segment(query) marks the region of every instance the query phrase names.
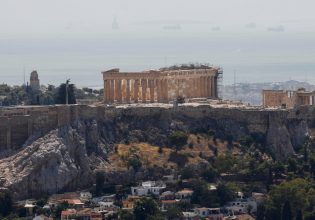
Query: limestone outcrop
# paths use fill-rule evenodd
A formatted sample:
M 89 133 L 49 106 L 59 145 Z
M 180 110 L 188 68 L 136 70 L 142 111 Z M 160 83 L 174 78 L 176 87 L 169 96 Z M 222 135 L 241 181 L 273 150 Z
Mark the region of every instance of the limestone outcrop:
M 70 127 L 64 127 L 52 131 L 27 146 L 16 154 L 0 161 L 0 176 L 5 178 L 4 187 L 8 187 L 14 194 L 15 198 L 37 197 L 41 195 L 50 194 L 66 190 L 72 190 L 87 186 L 91 184 L 93 180 L 92 175 L 92 164 L 91 157 L 87 154 L 85 137 L 77 130 Z M 100 156 L 99 159 L 100 163 L 104 161 Z

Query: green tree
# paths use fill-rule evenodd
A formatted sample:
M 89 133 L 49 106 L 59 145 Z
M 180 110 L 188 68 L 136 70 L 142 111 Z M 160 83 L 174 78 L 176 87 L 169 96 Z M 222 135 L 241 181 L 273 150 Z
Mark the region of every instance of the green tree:
M 151 198 L 143 198 L 138 201 L 137 201 L 133 212 L 135 216 L 136 220 L 144 220 L 149 219 L 154 216 L 159 215 L 160 210 L 159 209 L 157 203 Z
M 281 215 L 283 210 L 287 210 L 285 203 L 286 201 L 290 201 L 291 211 L 291 216 L 295 216 L 299 210 L 306 211 L 304 210 L 313 209 L 315 201 L 311 198 L 314 197 L 314 190 L 312 187 L 312 183 L 306 179 L 302 179 L 298 178 L 287 182 L 282 183 L 279 185 L 272 187 L 269 193 L 268 198 L 266 202 L 266 216 L 271 219 L 281 219 Z
M 96 175 L 96 187 L 95 192 L 97 196 L 98 194 L 98 196 L 102 194 L 103 192 L 105 180 L 105 176 L 104 172 L 97 172 Z
M 295 220 L 303 220 L 303 215 L 301 210 L 298 210 Z
M 194 169 L 191 167 L 188 166 L 184 168 L 181 172 L 181 179 L 189 179 L 195 177 L 196 173 Z
M 283 207 L 282 212 L 282 218 L 280 219 L 285 220 L 292 220 L 292 215 L 290 202 L 288 201 L 286 201 Z
M 166 215 L 166 216 L 168 220 L 179 219 L 182 217 L 182 212 L 179 207 L 175 206 L 167 210 Z
M 124 220 L 135 220 L 135 217 L 133 213 L 127 210 L 121 209 L 120 208 L 119 215 L 119 219 Z
M 209 168 L 202 172 L 202 176 L 206 181 L 210 182 L 214 182 L 217 176 L 218 176 L 217 172 L 213 167 L 209 167 Z
M 176 151 L 180 150 L 187 142 L 188 138 L 188 135 L 184 132 L 180 131 L 176 131 L 172 133 L 169 137 L 170 144 L 176 147 Z
M 62 83 L 57 89 L 57 93 L 55 99 L 55 103 L 58 104 L 66 104 L 66 99 L 67 95 L 66 88 L 67 87 L 65 83 Z M 68 87 L 68 104 L 76 104 L 75 89 L 76 89 L 74 84 L 69 84 Z
M 9 191 L 4 191 L 6 192 L 1 192 L 0 195 L 0 215 L 5 216 L 9 215 L 11 213 L 12 209 L 12 200 L 11 195 Z
M 217 187 L 217 193 L 220 200 L 220 205 L 222 206 L 228 202 L 233 200 L 235 197 L 235 193 L 232 188 L 225 184 L 219 184 Z
M 288 171 L 291 172 L 296 172 L 297 170 L 297 163 L 295 159 L 291 158 L 289 158 L 288 161 Z
M 52 216 L 57 219 L 59 219 L 61 215 L 61 212 L 68 209 L 69 207 L 68 201 L 67 203 L 66 201 L 62 203 L 57 205 L 57 207 L 55 207 L 52 211 Z
M 128 159 L 127 164 L 128 168 L 131 167 L 137 172 L 142 166 L 142 163 L 140 159 L 137 155 L 131 155 Z
M 263 220 L 267 219 L 265 217 L 265 210 L 266 212 L 264 204 L 259 204 L 257 207 L 257 213 L 256 220 Z
M 314 179 L 315 177 L 315 154 L 313 154 L 310 158 L 309 163 L 310 161 L 310 171 L 313 176 Z
M 307 162 L 308 160 L 309 152 L 308 151 L 308 147 L 306 146 L 304 146 L 303 151 L 304 149 L 303 155 L 304 153 L 304 161 Z
M 218 196 L 217 191 L 209 190 L 209 188 L 208 183 L 203 180 L 198 179 L 194 179 L 191 183 L 191 188 L 192 188 L 194 192 L 192 196 L 191 202 L 194 204 L 200 204 L 201 206 L 210 207 L 219 207 L 220 204 L 220 200 Z

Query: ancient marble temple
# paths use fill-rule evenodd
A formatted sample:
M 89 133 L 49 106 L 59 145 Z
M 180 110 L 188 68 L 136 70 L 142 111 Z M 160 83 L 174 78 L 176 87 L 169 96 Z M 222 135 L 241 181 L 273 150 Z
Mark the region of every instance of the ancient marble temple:
M 118 69 L 113 69 L 103 72 L 104 88 L 104 103 L 136 103 L 140 102 L 145 103 L 152 103 L 156 102 L 163 103 L 167 103 L 174 100 L 179 96 L 185 97 L 186 99 L 199 98 L 211 98 L 215 99 L 218 98 L 218 78 L 222 73 L 221 69 L 207 66 L 189 67 L 185 66 L 185 68 L 181 67 L 164 68 L 159 70 L 154 70 L 139 72 L 122 72 Z

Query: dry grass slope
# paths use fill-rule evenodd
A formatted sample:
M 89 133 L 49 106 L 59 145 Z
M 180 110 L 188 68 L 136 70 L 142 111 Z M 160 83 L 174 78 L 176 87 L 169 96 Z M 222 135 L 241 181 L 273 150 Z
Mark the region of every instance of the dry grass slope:
M 127 162 L 128 158 L 132 155 L 136 155 L 140 159 L 143 166 L 148 168 L 149 167 L 153 167 L 155 166 L 165 168 L 175 169 L 179 166 L 174 162 L 170 160 L 170 156 L 175 154 L 175 149 L 170 147 L 166 147 L 160 148 L 160 147 L 151 145 L 147 143 L 132 143 L 128 144 L 116 144 L 116 151 L 110 155 L 109 160 L 112 166 L 122 170 L 127 168 Z M 228 143 L 224 141 L 218 139 L 215 141 L 211 138 L 206 135 L 200 134 L 196 135 L 194 134 L 190 134 L 187 143 L 182 150 L 178 151 L 177 154 L 179 157 L 183 157 L 187 158 L 187 165 L 192 164 L 197 164 L 205 160 L 205 158 L 215 157 L 215 151 L 217 151 L 217 155 L 225 154 L 229 150 Z M 240 152 L 239 148 L 233 146 L 232 150 L 233 154 L 239 154 Z M 236 143 L 232 143 L 236 146 L 239 145 Z

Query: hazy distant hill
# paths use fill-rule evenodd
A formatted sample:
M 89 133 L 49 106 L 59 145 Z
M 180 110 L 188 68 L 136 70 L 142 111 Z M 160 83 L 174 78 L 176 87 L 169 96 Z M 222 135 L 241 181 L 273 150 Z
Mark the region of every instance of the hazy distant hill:
M 262 99 L 261 93 L 263 89 L 288 90 L 295 90 L 302 87 L 307 89 L 306 90 L 312 91 L 315 90 L 315 86 L 305 82 L 301 82 L 292 80 L 289 81 L 273 83 L 239 83 L 234 86 L 235 85 L 227 85 L 223 87 L 223 97 L 224 99 L 233 100 L 239 100 L 245 103 L 249 103 L 252 105 L 261 105 Z

